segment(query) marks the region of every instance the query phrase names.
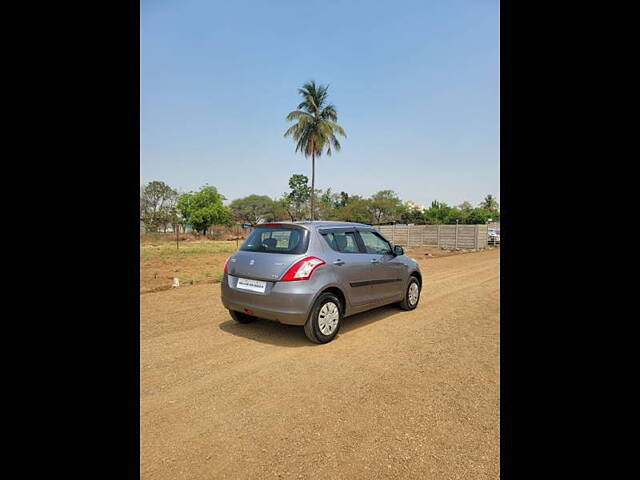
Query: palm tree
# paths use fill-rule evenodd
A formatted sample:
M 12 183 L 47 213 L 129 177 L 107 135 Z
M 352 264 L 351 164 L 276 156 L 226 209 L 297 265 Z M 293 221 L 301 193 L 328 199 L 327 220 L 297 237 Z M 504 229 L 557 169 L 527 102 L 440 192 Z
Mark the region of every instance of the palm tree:
M 481 203 L 481 207 L 488 210 L 493 211 L 497 211 L 498 209 L 498 204 L 494 197 L 490 194 L 485 197 L 485 199 Z
M 316 85 L 314 81 L 304 83 L 302 88 L 298 89 L 298 93 L 302 96 L 303 100 L 294 111 L 290 112 L 286 117 L 287 121 L 297 121 L 285 132 L 284 137 L 292 136 L 293 140 L 297 142 L 295 152 L 301 151 L 307 159 L 311 155 L 312 163 L 311 208 L 311 220 L 314 220 L 315 174 L 315 158 L 321 156 L 323 149 L 329 157 L 333 150 L 338 151 L 342 148 L 335 134 L 346 136 L 346 134 L 341 126 L 337 124 L 337 113 L 334 105 L 326 103 L 328 86 Z

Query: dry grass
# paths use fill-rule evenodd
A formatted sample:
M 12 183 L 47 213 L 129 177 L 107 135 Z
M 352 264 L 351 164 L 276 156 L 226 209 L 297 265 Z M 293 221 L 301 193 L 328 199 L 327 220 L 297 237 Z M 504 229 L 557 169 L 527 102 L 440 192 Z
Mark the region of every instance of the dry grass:
M 141 258 L 147 258 L 160 256 L 171 257 L 196 254 L 232 253 L 237 250 L 237 245 L 235 241 L 222 241 L 200 240 L 196 241 L 184 242 L 178 247 L 173 243 L 166 242 L 145 244 L 141 245 Z
M 224 263 L 227 257 L 237 249 L 237 241 L 216 241 L 193 237 L 181 242 L 179 248 L 176 248 L 175 238 L 173 242 L 161 238 L 148 238 L 141 239 L 140 254 L 140 293 L 169 289 L 172 285 L 173 279 L 177 277 L 182 285 L 219 282 L 221 276 Z

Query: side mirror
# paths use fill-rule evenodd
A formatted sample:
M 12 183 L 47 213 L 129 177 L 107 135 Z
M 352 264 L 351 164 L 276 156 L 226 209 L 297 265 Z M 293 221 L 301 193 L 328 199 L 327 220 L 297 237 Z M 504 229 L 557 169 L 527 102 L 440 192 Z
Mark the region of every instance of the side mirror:
M 393 252 L 395 256 L 399 256 L 404 255 L 404 251 L 403 247 L 399 246 L 395 245 L 397 246 L 394 246 Z

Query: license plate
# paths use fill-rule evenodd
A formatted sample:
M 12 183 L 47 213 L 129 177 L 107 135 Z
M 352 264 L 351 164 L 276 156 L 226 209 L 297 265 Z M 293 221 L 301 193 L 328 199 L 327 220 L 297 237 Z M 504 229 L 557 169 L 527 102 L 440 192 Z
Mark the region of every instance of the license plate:
M 262 281 L 239 278 L 237 282 L 237 289 L 243 289 L 261 293 L 264 293 L 266 288 L 266 282 Z

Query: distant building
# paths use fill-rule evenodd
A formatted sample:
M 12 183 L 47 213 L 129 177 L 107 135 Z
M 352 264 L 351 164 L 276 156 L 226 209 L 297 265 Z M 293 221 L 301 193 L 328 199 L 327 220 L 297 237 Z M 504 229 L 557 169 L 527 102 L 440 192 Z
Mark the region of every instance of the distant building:
M 159 233 L 171 233 L 175 232 L 174 225 L 168 224 L 165 231 L 164 226 L 160 226 L 157 231 Z M 188 233 L 192 232 L 192 227 L 189 225 L 180 225 L 180 233 Z M 142 221 L 140 221 L 140 234 L 148 233 Z
M 414 202 L 409 200 L 408 200 L 404 202 L 404 204 L 408 209 L 421 211 L 427 208 Z
M 182 233 L 188 233 L 192 232 L 192 226 L 188 225 L 181 224 L 179 227 L 179 231 Z M 175 232 L 174 227 L 174 225 L 167 225 L 166 232 L 167 233 L 171 233 Z M 164 227 L 160 227 L 160 231 L 164 232 Z

